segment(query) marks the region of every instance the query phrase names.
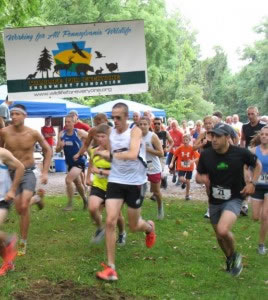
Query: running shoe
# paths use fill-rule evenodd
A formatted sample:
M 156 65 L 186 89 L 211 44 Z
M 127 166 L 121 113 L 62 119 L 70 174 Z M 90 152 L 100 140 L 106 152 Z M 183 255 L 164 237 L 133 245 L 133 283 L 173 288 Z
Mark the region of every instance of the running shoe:
M 188 194 L 187 196 L 186 194 L 185 199 L 187 201 L 191 200 L 191 198 Z
M 21 241 L 20 241 L 18 246 L 18 250 L 17 255 L 20 256 L 24 256 L 26 254 L 27 244 Z
M 154 222 L 150 220 L 150 221 L 146 222 L 151 225 L 152 229 L 152 231 L 148 233 L 146 233 L 146 238 L 145 240 L 147 249 L 148 248 L 152 248 L 154 245 L 156 241 L 155 226 Z
M 101 264 L 104 269 L 105 270 L 96 273 L 96 277 L 99 279 L 107 281 L 114 281 L 118 280 L 117 272 L 115 270 L 103 263 Z
M 258 248 L 258 252 L 260 255 L 264 255 L 267 254 L 268 249 L 263 245 L 265 244 L 259 244 Z
M 158 212 L 157 216 L 158 220 L 163 220 L 164 218 L 164 208 L 162 204 L 160 208 L 158 208 Z
M 231 264 L 231 268 L 230 273 L 234 276 L 239 276 L 243 269 L 242 260 L 242 256 L 238 253 L 234 253 L 232 259 Z
M 151 195 L 150 200 L 155 201 L 157 200 L 155 195 L 153 193 L 152 196 Z
M 173 174 L 172 181 L 174 183 L 176 183 L 176 176 L 177 178 L 176 174 Z
M 186 183 L 182 183 L 181 188 L 181 189 L 185 189 L 186 187 Z
M 99 229 L 97 229 L 93 238 L 92 239 L 92 243 L 98 244 L 99 243 L 103 240 L 105 233 L 105 229 L 103 228 Z
M 207 209 L 207 211 L 204 216 L 204 218 L 208 218 L 209 220 L 210 216 L 209 209 Z
M 13 271 L 15 268 L 13 263 L 11 262 L 4 262 L 1 268 L 0 269 L 0 276 L 5 276 L 9 271 Z
M 161 182 L 161 187 L 165 189 L 167 189 L 168 185 L 167 180 L 167 176 L 164 176 L 164 177 Z
M 45 190 L 40 188 L 41 189 L 38 189 L 36 193 L 40 198 L 40 200 L 36 201 L 36 205 L 38 206 L 39 210 L 42 210 L 43 209 L 45 204 L 44 203 Z
M 127 234 L 126 232 L 123 233 L 118 235 L 118 238 L 116 242 L 118 245 L 123 246 L 126 244 L 126 240 Z
M 7 245 L 4 249 L 4 251 L 3 258 L 4 262 L 13 262 L 17 254 L 16 248 L 17 239 L 16 235 L 13 235 L 8 238 L 9 240 Z
M 245 206 L 242 206 L 240 213 L 241 216 L 248 216 L 248 206 L 244 205 Z

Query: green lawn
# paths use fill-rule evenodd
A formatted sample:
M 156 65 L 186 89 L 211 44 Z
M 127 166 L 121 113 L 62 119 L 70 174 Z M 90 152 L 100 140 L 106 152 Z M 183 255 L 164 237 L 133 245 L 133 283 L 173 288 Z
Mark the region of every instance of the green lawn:
M 196 201 L 186 201 L 175 199 L 166 199 L 165 212 L 166 216 L 163 221 L 156 221 L 157 242 L 154 248 L 148 250 L 144 244 L 144 233 L 128 233 L 127 245 L 117 249 L 117 260 L 116 264 L 119 278 L 118 282 L 112 283 L 107 283 L 95 280 L 95 272 L 100 269 L 100 263 L 106 261 L 104 243 L 97 245 L 90 245 L 90 239 L 95 229 L 90 220 L 87 212 L 81 210 L 82 204 L 80 200 L 76 201 L 75 211 L 63 213 L 62 208 L 67 200 L 63 197 L 48 197 L 43 212 L 33 208 L 28 245 L 28 252 L 26 256 L 16 260 L 16 272 L 11 272 L 5 277 L 0 279 L 0 299 L 12 299 L 12 293 L 26 289 L 43 280 L 50 282 L 55 286 L 64 280 L 71 280 L 75 286 L 82 286 L 93 287 L 101 294 L 107 292 L 111 293 L 111 299 L 141 299 L 145 298 L 162 299 L 268 299 L 268 256 L 264 257 L 257 254 L 256 249 L 259 224 L 252 221 L 247 217 L 240 218 L 234 228 L 239 252 L 243 253 L 244 261 L 244 269 L 239 278 L 234 278 L 224 271 L 225 261 L 222 253 L 217 245 L 211 226 L 203 217 L 207 204 Z M 143 208 L 143 218 L 156 220 L 156 203 L 146 199 Z M 13 209 L 3 229 L 10 232 L 18 230 L 18 219 Z M 55 296 L 49 299 L 68 299 L 65 297 L 59 298 Z M 121 293 L 127 297 L 120 298 Z M 82 299 L 91 299 L 89 296 Z

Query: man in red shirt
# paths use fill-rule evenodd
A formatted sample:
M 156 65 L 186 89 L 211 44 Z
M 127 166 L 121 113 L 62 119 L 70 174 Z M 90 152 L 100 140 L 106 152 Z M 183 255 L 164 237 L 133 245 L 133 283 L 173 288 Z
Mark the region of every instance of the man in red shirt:
M 46 119 L 45 117 L 45 127 L 44 125 L 41 129 L 41 132 L 47 142 L 50 146 L 52 148 L 54 144 L 54 140 L 53 138 L 56 134 L 54 130 L 53 126 L 51 126 L 51 117 L 47 117 Z
M 78 112 L 75 110 L 71 110 L 69 113 L 70 116 L 72 116 L 75 124 L 74 123 L 74 128 L 81 129 L 87 132 L 92 128 L 88 125 L 89 124 L 84 123 L 78 119 Z

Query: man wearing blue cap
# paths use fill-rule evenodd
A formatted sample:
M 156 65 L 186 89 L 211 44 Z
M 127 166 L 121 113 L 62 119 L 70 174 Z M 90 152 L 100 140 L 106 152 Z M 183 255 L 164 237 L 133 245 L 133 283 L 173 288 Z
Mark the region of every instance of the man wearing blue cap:
M 234 276 L 238 276 L 242 270 L 242 256 L 235 251 L 234 238 L 231 229 L 240 213 L 242 202 L 246 195 L 254 194 L 255 189 L 255 185 L 261 172 L 261 165 L 256 156 L 247 149 L 241 148 L 230 144 L 230 133 L 229 126 L 225 124 L 221 124 L 212 129 L 210 133 L 212 137 L 212 147 L 205 149 L 201 154 L 198 165 L 196 179 L 197 183 L 205 184 L 209 192 L 209 204 L 210 220 L 215 231 L 218 243 L 222 250 L 226 256 L 227 271 Z M 245 185 L 244 177 L 244 164 L 252 168 L 252 180 Z

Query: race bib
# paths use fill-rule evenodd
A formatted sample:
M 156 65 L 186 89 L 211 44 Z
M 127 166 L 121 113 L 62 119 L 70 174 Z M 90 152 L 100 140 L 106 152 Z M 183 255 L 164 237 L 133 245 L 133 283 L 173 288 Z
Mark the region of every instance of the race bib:
M 267 184 L 268 186 L 268 173 L 262 173 L 259 178 L 257 182 L 259 184 L 265 184 L 266 185 Z
M 227 189 L 219 186 L 215 187 L 212 187 L 212 194 L 213 198 L 223 200 L 229 200 L 231 197 L 231 189 Z
M 189 168 L 190 166 L 190 161 L 188 161 L 184 160 L 186 161 L 181 161 L 181 166 L 184 168 Z

